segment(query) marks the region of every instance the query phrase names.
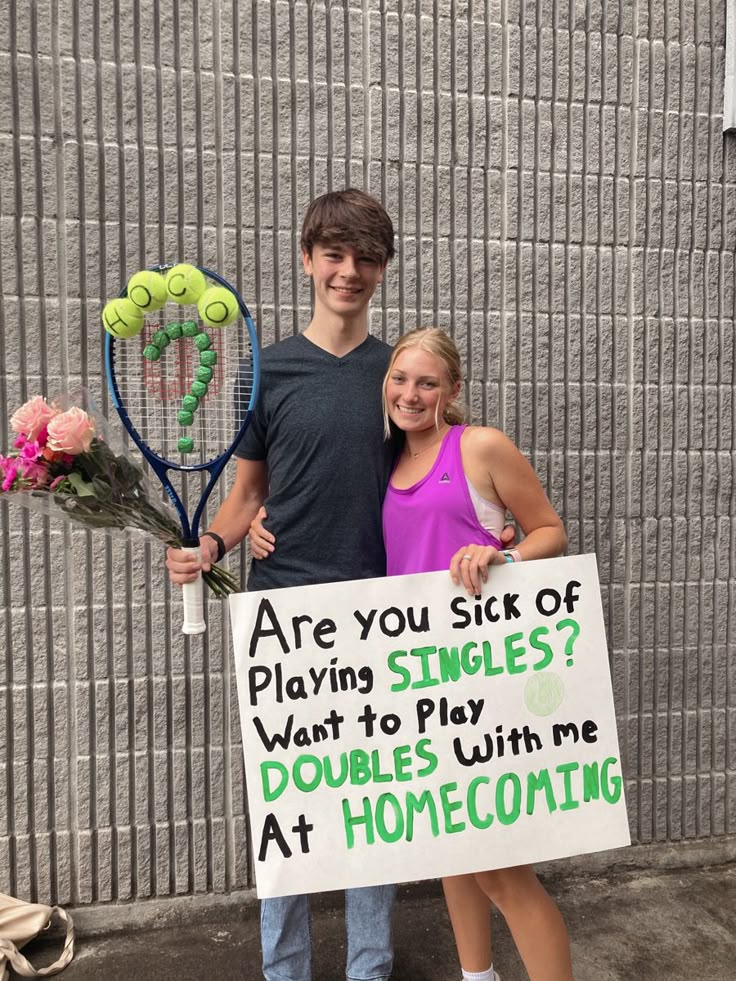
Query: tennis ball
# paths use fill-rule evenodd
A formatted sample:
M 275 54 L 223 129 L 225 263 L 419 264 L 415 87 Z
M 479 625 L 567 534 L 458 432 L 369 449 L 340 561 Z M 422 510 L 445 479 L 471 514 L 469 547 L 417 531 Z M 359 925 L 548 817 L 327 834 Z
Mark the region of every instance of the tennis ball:
M 127 296 L 137 307 L 146 312 L 158 309 L 164 305 L 167 299 L 166 281 L 162 275 L 150 270 L 143 270 L 132 276 L 127 285 Z
M 221 286 L 214 286 L 207 289 L 200 298 L 197 305 L 200 317 L 209 327 L 225 327 L 236 319 L 239 309 L 238 302 L 231 290 Z
M 206 288 L 206 281 L 202 272 L 193 265 L 182 263 L 174 266 L 167 273 L 165 282 L 169 297 L 180 304 L 196 304 Z
M 133 337 L 143 329 L 144 319 L 142 311 L 129 299 L 118 297 L 108 302 L 105 306 L 102 313 L 102 321 L 105 328 L 112 336 L 123 339 Z

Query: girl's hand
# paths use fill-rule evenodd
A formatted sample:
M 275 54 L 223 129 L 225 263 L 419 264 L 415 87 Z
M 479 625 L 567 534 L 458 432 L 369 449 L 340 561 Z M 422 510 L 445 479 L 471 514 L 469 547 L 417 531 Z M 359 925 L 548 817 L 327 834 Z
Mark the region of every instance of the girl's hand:
M 451 560 L 450 567 L 451 579 L 455 585 L 462 583 L 468 593 L 472 597 L 481 594 L 482 584 L 487 582 L 489 565 L 494 563 L 499 552 L 491 546 L 484 546 L 476 544 L 470 544 L 456 551 Z
M 252 555 L 254 559 L 264 559 L 275 550 L 275 538 L 273 534 L 264 528 L 262 521 L 267 519 L 267 513 L 265 507 L 261 506 L 248 531 L 248 538 Z

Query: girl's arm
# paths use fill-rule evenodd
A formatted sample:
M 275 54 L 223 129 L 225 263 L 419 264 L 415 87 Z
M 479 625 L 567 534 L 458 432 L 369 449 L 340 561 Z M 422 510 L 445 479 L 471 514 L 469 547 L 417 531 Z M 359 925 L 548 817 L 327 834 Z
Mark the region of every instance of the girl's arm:
M 567 537 L 562 522 L 549 501 L 534 470 L 512 441 L 498 430 L 484 427 L 469 427 L 463 438 L 462 449 L 464 469 L 469 480 L 482 496 L 510 510 L 524 533 L 524 540 L 516 547 L 521 559 L 526 560 L 558 556 L 566 549 Z M 496 550 L 469 542 L 453 556 L 450 569 L 453 582 L 462 582 L 471 595 L 479 594 L 481 582 L 487 581 L 487 568 L 489 564 L 506 561 Z

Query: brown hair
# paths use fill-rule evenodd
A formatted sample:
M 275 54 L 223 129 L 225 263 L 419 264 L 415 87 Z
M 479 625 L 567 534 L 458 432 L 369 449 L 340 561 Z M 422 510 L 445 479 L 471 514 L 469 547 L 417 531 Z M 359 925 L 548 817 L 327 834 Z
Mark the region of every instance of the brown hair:
M 360 190 L 349 188 L 341 191 L 329 192 L 314 199 L 309 206 L 304 218 L 301 234 L 301 247 L 311 258 L 313 247 L 317 244 L 339 243 L 369 257 L 384 266 L 395 255 L 393 226 L 389 216 L 380 202 L 372 196 Z
M 396 360 L 400 353 L 408 348 L 417 347 L 435 356 L 444 365 L 450 384 L 453 388 L 463 380 L 461 359 L 457 348 L 452 338 L 442 330 L 437 328 L 416 328 L 403 335 L 394 347 L 382 387 L 382 397 L 385 438 L 391 437 L 386 395 L 387 385 Z M 463 424 L 467 419 L 465 408 L 456 398 L 446 405 L 443 414 L 443 420 L 451 425 Z M 435 419 L 436 425 L 439 430 L 439 420 Z

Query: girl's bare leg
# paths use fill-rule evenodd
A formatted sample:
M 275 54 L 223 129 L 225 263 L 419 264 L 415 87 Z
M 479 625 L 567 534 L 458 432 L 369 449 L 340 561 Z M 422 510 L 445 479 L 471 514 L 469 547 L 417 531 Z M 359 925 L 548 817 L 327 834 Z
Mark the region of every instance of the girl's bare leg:
M 481 972 L 487 970 L 492 963 L 490 902 L 487 896 L 476 881 L 475 875 L 469 874 L 443 878 L 442 882 L 448 911 L 452 925 L 461 967 L 467 972 Z
M 531 865 L 476 873 L 475 878 L 478 886 L 504 916 L 531 981 L 574 981 L 573 976 L 569 940 L 566 927 L 559 909 L 539 881 Z

